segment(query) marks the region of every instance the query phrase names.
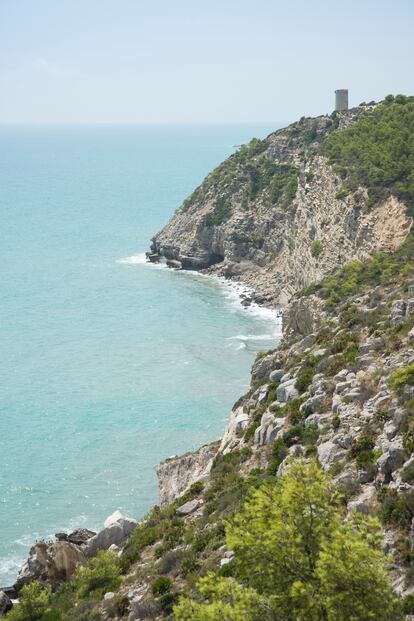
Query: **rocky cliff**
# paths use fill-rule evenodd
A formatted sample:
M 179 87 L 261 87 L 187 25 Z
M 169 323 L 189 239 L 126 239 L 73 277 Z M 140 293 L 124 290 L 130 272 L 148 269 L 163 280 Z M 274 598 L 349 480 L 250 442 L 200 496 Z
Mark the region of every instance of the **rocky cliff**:
M 181 594 L 199 602 L 198 579 L 212 570 L 216 576 L 237 578 L 237 555 L 229 548 L 225 530 L 229 519 L 238 514 L 251 492 L 264 485 L 274 487 L 296 458 L 314 464 L 327 473 L 342 501 L 341 520 L 362 514 L 381 521 L 381 547 L 391 558 L 389 577 L 407 620 L 414 618 L 414 235 L 410 233 L 414 188 L 413 170 L 414 100 L 400 97 L 368 112 L 358 109 L 336 116 L 302 120 L 242 149 L 212 173 L 153 241 L 150 261 L 165 257 L 173 267 L 205 269 L 245 281 L 255 288 L 260 300 L 286 307 L 283 339 L 276 349 L 258 355 L 252 369 L 250 389 L 233 406 L 222 440 L 191 453 L 167 459 L 158 466 L 160 501 L 139 524 L 114 514 L 99 534 L 87 533 L 84 543 L 73 533 L 61 547 L 76 546 L 70 566 L 56 554 L 57 544 L 35 546 L 20 578 L 33 582 L 33 567 L 41 581 L 53 582 L 54 594 L 42 590 L 36 605 L 44 607 L 35 619 L 69 621 L 174 619 L 173 608 Z M 0 594 L 0 617 L 11 604 L 6 596 Z M 61 588 L 55 584 L 74 571 L 74 578 Z M 357 621 L 378 617 L 357 613 L 352 617 Z M 343 145 L 335 140 L 343 131 L 347 137 Z M 222 619 L 221 607 L 216 615 L 196 618 Z M 351 592 L 357 593 L 359 584 L 351 581 Z M 330 136 L 334 137 L 329 149 L 323 148 Z
M 411 224 L 403 203 L 396 196 L 390 195 L 372 205 L 366 187 L 360 186 L 348 192 L 344 188 L 344 180 L 330 163 L 321 148 L 326 137 L 356 123 L 366 109 L 358 108 L 351 111 L 314 118 L 304 118 L 288 127 L 271 134 L 263 141 L 255 140 L 243 147 L 212 172 L 183 204 L 170 221 L 153 239 L 150 256 L 152 260 L 167 258 L 172 266 L 187 269 L 204 269 L 247 283 L 255 289 L 257 301 L 285 307 L 294 293 L 321 279 L 338 267 L 354 259 L 367 259 L 376 251 L 391 251 L 399 247 L 406 236 Z

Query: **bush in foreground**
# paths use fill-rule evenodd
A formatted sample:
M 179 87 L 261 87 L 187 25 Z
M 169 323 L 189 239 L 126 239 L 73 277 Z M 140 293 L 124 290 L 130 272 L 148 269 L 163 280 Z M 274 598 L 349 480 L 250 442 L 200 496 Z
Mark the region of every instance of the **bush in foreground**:
M 252 493 L 241 511 L 227 526 L 227 546 L 236 553 L 235 578 L 220 577 L 212 573 L 199 582 L 200 597 L 196 600 L 182 599 L 175 609 L 176 621 L 265 621 L 385 621 L 403 619 L 399 603 L 393 594 L 387 578 L 387 559 L 381 550 L 380 529 L 377 520 L 364 516 L 355 516 L 344 524 L 340 500 L 332 487 L 329 477 L 314 463 L 292 463 L 287 473 L 273 486 L 266 484 Z

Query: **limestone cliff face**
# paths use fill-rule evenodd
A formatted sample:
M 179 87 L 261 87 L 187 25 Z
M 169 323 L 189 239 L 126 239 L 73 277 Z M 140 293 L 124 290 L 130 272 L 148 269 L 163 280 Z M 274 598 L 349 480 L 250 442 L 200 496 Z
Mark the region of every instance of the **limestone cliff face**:
M 172 457 L 165 460 L 156 466 L 156 471 L 158 479 L 159 501 L 161 505 L 171 502 L 181 495 L 195 482 L 207 478 L 210 472 L 213 461 L 218 449 L 219 443 L 215 442 L 204 446 L 193 453 L 188 453 L 179 457 Z
M 318 150 L 321 141 L 339 122 L 339 130 L 357 120 L 359 113 L 357 109 L 342 114 L 334 121 L 328 116 L 304 119 L 272 134 L 263 141 L 255 141 L 232 156 L 211 173 L 176 213 L 170 221 L 153 239 L 152 250 L 156 261 L 159 256 L 172 260 L 175 267 L 208 270 L 245 282 L 254 288 L 258 302 L 285 307 L 293 294 L 314 282 L 319 281 L 336 268 L 351 260 L 368 258 L 376 251 L 392 251 L 401 245 L 411 227 L 411 219 L 406 215 L 405 206 L 394 197 L 374 206 L 368 204 L 368 194 L 363 187 L 345 197 L 341 193 L 342 181 Z

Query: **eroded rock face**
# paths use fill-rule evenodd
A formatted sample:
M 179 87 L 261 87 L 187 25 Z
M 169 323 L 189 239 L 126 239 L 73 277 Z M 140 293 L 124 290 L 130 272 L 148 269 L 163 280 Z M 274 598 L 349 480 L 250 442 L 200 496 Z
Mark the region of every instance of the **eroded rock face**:
M 55 543 L 38 542 L 30 550 L 28 559 L 19 572 L 15 587 L 18 592 L 25 584 L 37 580 L 50 583 L 53 587 L 69 579 L 78 567 L 86 565 L 86 557 L 83 551 L 77 546 L 65 541 L 59 541 Z
M 177 211 L 169 222 L 153 239 L 152 250 L 156 255 L 181 264 L 183 268 L 200 269 L 208 268 L 215 273 L 248 283 L 255 291 L 259 302 L 284 307 L 296 292 L 320 280 L 336 268 L 352 260 L 369 258 L 375 251 L 390 251 L 399 247 L 406 237 L 412 223 L 402 203 L 392 196 L 376 206 L 369 205 L 367 191 L 362 187 L 342 199 L 338 192 L 342 186 L 342 181 L 328 164 L 326 159 L 317 153 L 318 143 L 307 144 L 303 134 L 311 127 L 315 128 L 320 140 L 330 129 L 330 120 L 327 115 L 313 119 L 307 119 L 271 134 L 263 143 L 264 150 L 258 154 L 253 154 L 244 162 L 238 162 L 229 183 L 225 164 L 202 184 L 186 202 L 185 209 Z M 270 160 L 277 165 L 287 164 L 297 169 L 297 188 L 295 196 L 287 204 L 284 196 L 273 203 L 266 188 L 253 198 L 249 192 L 250 182 L 249 165 L 260 167 L 263 162 Z M 315 328 L 315 308 L 302 309 L 294 314 L 299 325 L 294 326 L 294 317 L 290 319 L 292 329 L 298 327 L 304 335 Z M 358 119 L 355 110 L 342 115 L 343 126 L 348 125 Z M 218 202 L 222 201 L 227 200 L 224 216 L 215 216 Z M 298 301 L 298 311 L 303 303 Z
M 171 502 L 180 496 L 194 483 L 200 480 L 207 478 L 209 473 L 218 448 L 218 443 L 213 443 L 202 447 L 197 451 L 193 453 L 189 453 L 179 457 L 173 457 L 166 460 L 157 465 L 156 469 L 159 485 L 159 502 L 161 505 Z

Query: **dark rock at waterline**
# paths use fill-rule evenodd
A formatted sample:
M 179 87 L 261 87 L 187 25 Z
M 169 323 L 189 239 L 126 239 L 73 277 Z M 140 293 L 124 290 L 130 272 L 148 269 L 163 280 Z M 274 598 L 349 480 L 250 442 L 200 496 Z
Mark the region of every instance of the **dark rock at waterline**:
M 241 305 L 245 307 L 247 307 L 251 305 L 252 303 L 252 299 L 248 297 L 246 297 L 241 300 Z
M 152 263 L 159 263 L 160 261 L 160 255 L 157 253 L 146 252 L 146 258 Z
M 8 597 L 9 599 L 13 600 L 18 598 L 18 594 L 14 586 L 9 586 L 11 587 L 0 587 L 0 591 L 4 592 Z
M 167 262 L 166 262 L 168 267 L 176 269 L 182 269 L 182 262 L 174 259 L 168 259 Z
M 57 541 L 67 541 L 73 544 L 80 546 L 86 543 L 90 539 L 96 535 L 96 532 L 90 530 L 85 528 L 79 528 L 69 534 L 63 532 L 59 532 L 55 534 Z
M 182 264 L 183 269 L 192 270 L 199 270 L 204 269 L 210 266 L 211 262 L 208 257 L 198 257 L 194 256 L 180 255 L 179 258 Z
M 96 532 L 90 530 L 85 528 L 79 528 L 74 531 L 67 536 L 67 540 L 71 543 L 79 546 L 84 544 L 90 539 L 96 535 Z
M 0 590 L 0 618 L 5 616 L 8 611 L 10 611 L 13 606 L 11 599 L 8 596 L 3 590 Z

